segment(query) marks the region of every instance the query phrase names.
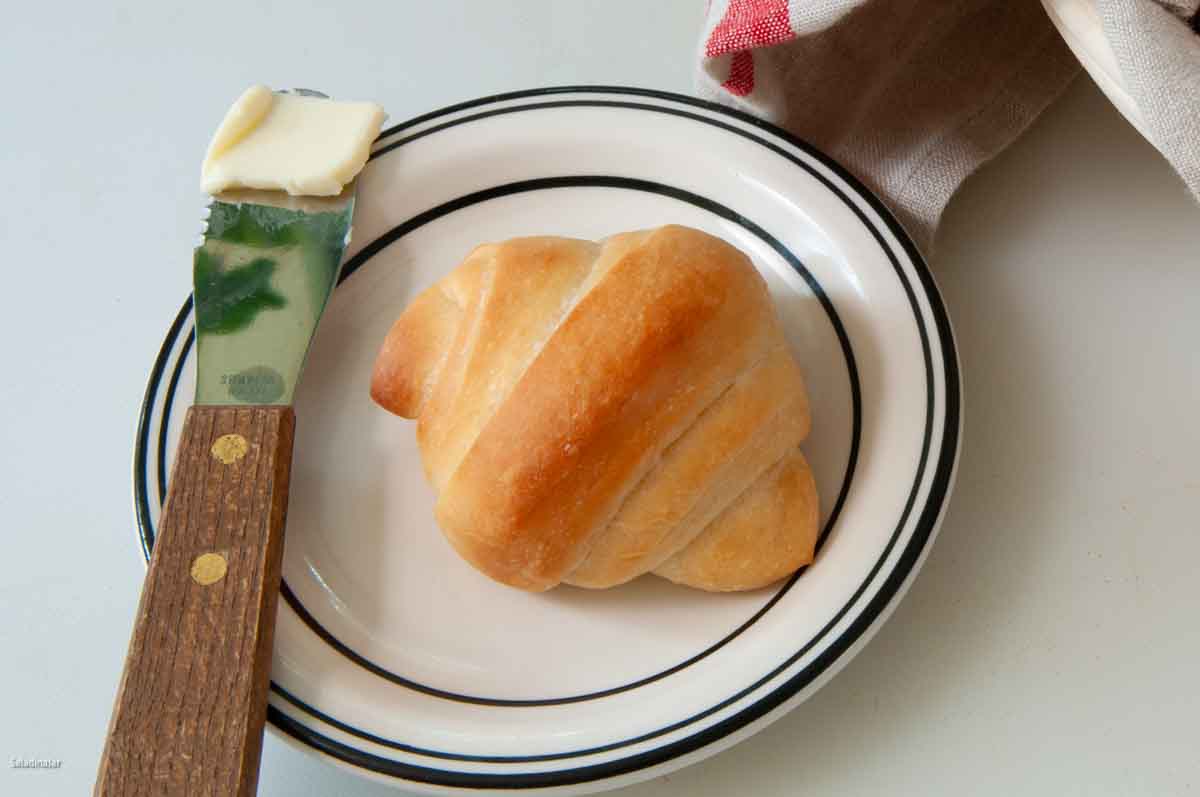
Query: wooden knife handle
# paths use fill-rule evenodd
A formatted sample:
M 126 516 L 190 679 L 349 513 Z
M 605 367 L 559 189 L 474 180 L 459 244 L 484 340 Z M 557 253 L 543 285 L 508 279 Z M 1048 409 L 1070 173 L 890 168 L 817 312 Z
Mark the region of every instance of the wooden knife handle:
M 188 411 L 141 599 L 94 792 L 99 797 L 127 797 L 133 795 L 253 795 L 256 786 L 266 711 L 293 442 L 294 414 L 290 406 L 195 406 Z

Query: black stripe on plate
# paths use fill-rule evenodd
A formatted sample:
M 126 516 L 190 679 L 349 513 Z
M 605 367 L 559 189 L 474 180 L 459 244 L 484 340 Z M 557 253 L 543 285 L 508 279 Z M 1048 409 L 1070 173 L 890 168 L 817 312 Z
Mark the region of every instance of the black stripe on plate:
M 346 279 L 387 246 L 427 224 L 463 208 L 502 197 L 534 191 L 564 188 L 597 187 L 641 191 L 666 196 L 696 206 L 742 227 L 772 248 L 802 277 L 825 311 L 842 350 L 850 386 L 852 410 L 851 444 L 845 472 L 830 515 L 818 539 L 818 549 L 836 523 L 851 485 L 861 441 L 861 388 L 853 350 L 843 324 L 826 292 L 795 254 L 757 224 L 714 200 L 668 185 L 644 180 L 603 175 L 533 179 L 497 186 L 452 200 L 415 216 L 371 242 L 358 255 L 344 265 L 340 279 Z M 662 671 L 626 684 L 582 694 L 530 699 L 506 699 L 466 694 L 437 688 L 396 673 L 364 657 L 325 628 L 303 604 L 285 580 L 281 582 L 281 596 L 303 622 L 329 646 L 360 667 L 389 682 L 431 696 L 465 703 L 502 707 L 536 707 L 568 704 L 600 699 L 648 685 L 686 669 L 726 646 L 761 619 L 791 589 L 804 568 L 792 575 L 762 607 L 730 633 L 702 651 Z M 165 484 L 166 432 L 178 379 L 195 335 L 190 333 L 176 362 L 160 422 L 159 454 L 160 484 Z M 567 754 L 554 754 L 551 759 L 586 754 L 579 751 Z M 542 760 L 534 755 L 521 760 Z M 458 759 L 453 753 L 442 756 Z
M 411 118 L 385 129 L 381 132 L 374 143 L 379 143 L 401 131 L 412 128 L 430 120 L 473 108 L 512 100 L 523 99 L 533 96 L 548 96 L 579 93 L 594 94 L 606 93 L 648 97 L 659 99 L 682 99 L 689 104 L 721 111 L 727 110 L 722 106 L 698 99 L 647 88 L 626 86 L 593 85 L 589 86 L 559 86 L 528 90 L 520 90 L 484 96 L 446 106 Z
M 150 513 L 147 456 L 151 421 L 160 382 L 172 349 L 181 329 L 191 314 L 192 300 L 189 295 L 174 319 L 155 359 L 144 396 L 135 438 L 134 467 L 134 495 L 135 517 L 144 558 L 149 561 L 154 540 L 154 530 Z M 163 413 L 169 412 L 169 406 L 164 402 Z
M 526 180 L 496 186 L 460 197 L 428 210 L 393 228 L 370 243 L 343 267 L 343 279 L 354 273 L 374 256 L 402 237 L 431 222 L 458 210 L 491 200 L 527 192 L 566 188 L 609 188 L 640 191 L 665 196 L 693 205 L 739 225 L 771 247 L 802 277 L 822 306 L 835 332 L 844 356 L 851 391 L 852 413 L 851 446 L 844 477 L 828 520 L 817 543 L 822 543 L 835 523 L 848 493 L 858 455 L 861 433 L 861 390 L 856 363 L 848 336 L 833 304 L 821 286 L 798 258 L 777 239 L 751 220 L 712 199 L 668 185 L 645 180 L 605 175 L 576 175 Z M 504 699 L 465 694 L 432 687 L 397 674 L 365 658 L 333 635 L 310 613 L 286 583 L 282 583 L 281 596 L 314 633 L 347 658 L 385 680 L 435 697 L 473 704 L 506 707 L 532 707 L 570 704 L 603 698 L 641 687 L 677 673 L 718 651 L 749 628 L 769 611 L 795 583 L 799 572 L 788 579 L 772 598 L 736 629 L 703 651 L 665 670 L 629 683 L 578 695 L 528 699 Z
M 188 355 L 196 340 L 194 326 L 188 333 L 170 378 L 164 400 L 159 429 L 158 448 L 157 453 L 158 463 L 159 502 L 164 504 L 167 491 L 167 464 L 166 449 L 170 417 L 170 412 L 178 386 Z

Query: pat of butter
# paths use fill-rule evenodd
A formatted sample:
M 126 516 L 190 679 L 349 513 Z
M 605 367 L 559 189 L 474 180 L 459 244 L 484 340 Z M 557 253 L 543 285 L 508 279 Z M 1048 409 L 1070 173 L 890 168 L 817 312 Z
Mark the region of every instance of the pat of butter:
M 361 171 L 369 155 L 371 143 L 378 136 L 385 116 L 382 108 L 375 103 L 334 101 L 315 97 L 273 94 L 266 86 L 254 86 L 244 92 L 227 113 L 210 144 L 202 167 L 201 184 L 204 191 L 212 195 L 234 187 L 285 191 L 290 195 L 334 196 Z

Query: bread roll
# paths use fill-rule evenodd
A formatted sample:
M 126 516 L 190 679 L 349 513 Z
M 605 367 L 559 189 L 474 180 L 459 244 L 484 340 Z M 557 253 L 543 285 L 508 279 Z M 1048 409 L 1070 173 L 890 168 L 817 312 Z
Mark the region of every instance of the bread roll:
M 797 447 L 810 430 L 810 416 L 803 378 L 786 345 L 764 282 L 746 256 L 720 239 L 690 228 L 671 226 L 613 236 L 599 243 L 554 237 L 523 238 L 477 247 L 456 269 L 416 298 L 389 331 L 375 364 L 370 394 L 381 407 L 417 422 L 416 430 L 426 475 L 437 492 L 436 519 L 456 551 L 483 573 L 508 585 L 539 592 L 564 582 L 594 588 L 614 586 L 650 572 L 702 590 L 740 590 L 764 586 L 811 561 L 816 538 L 817 498 L 810 471 Z

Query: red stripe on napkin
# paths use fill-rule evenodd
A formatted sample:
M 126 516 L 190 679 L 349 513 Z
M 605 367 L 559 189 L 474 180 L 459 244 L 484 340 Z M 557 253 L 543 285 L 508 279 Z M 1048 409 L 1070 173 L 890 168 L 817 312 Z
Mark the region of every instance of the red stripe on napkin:
M 712 57 L 727 53 L 744 51 L 752 48 L 776 44 L 796 38 L 790 24 L 787 0 L 730 0 L 726 13 L 714 28 L 706 44 L 705 56 Z
M 720 85 L 730 93 L 736 96 L 748 96 L 754 89 L 754 65 L 752 52 L 748 50 L 735 52 L 732 58 L 729 77 Z

